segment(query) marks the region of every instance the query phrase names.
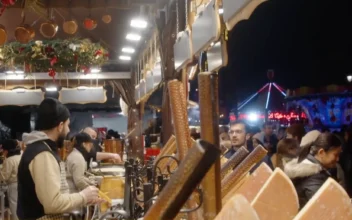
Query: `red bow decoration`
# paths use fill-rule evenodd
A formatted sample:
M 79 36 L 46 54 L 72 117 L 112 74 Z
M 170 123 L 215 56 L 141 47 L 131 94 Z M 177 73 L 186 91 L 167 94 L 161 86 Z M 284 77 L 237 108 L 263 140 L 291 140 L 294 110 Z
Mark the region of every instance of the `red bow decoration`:
M 54 52 L 54 49 L 51 47 L 49 46 L 45 48 L 45 52 L 46 54 L 50 54 L 50 53 Z
M 49 67 L 49 71 L 48 75 L 53 78 L 53 81 L 55 81 L 55 79 L 56 73 L 54 69 L 50 68 Z
M 50 64 L 52 67 L 58 62 L 58 58 L 57 57 L 53 57 L 52 59 L 51 57 Z
M 83 71 L 84 75 L 91 73 L 90 72 L 90 68 L 86 67 L 87 66 L 82 66 L 81 68 Z
M 95 56 L 102 55 L 103 54 L 101 50 L 97 50 L 95 53 Z
M 27 73 L 31 72 L 31 65 L 27 63 L 25 65 L 25 72 Z
M 16 2 L 16 0 L 1 0 L 1 3 L 2 7 L 0 11 L 0 16 L 2 15 L 6 8 L 15 4 Z

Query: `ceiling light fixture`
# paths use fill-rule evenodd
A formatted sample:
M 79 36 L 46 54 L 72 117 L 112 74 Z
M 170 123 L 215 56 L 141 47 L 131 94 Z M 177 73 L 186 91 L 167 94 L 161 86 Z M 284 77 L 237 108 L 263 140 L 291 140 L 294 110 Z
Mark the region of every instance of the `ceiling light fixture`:
M 127 61 L 131 60 L 131 57 L 129 56 L 122 56 L 124 55 L 118 57 L 120 58 L 118 59 Z
M 24 71 L 20 70 L 18 70 L 12 71 L 14 70 L 10 70 L 5 72 L 7 73 L 5 74 L 24 74 Z
M 135 41 L 139 41 L 141 38 L 141 36 L 137 34 L 127 34 L 126 39 L 128 40 Z
M 57 88 L 55 87 L 49 87 L 45 89 L 47 92 L 56 92 L 57 90 Z
M 25 93 L 26 91 L 26 89 L 22 88 L 18 88 L 11 90 L 17 93 Z
M 140 19 L 135 19 L 131 20 L 131 24 L 130 22 L 131 27 L 140 28 L 144 29 L 145 28 L 146 28 L 148 24 L 147 21 Z
M 99 68 L 91 68 L 90 72 L 93 73 L 97 73 L 101 72 L 101 69 Z
M 126 47 L 124 48 L 122 48 L 122 52 L 127 53 L 133 54 L 135 51 L 135 49 L 134 48 Z

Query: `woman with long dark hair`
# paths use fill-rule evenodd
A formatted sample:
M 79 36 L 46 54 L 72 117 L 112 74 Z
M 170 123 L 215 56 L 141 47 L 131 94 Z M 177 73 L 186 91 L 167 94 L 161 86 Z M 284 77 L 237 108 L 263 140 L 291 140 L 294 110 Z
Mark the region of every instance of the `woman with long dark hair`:
M 4 155 L 6 159 L 3 163 L 3 166 L 0 172 L 0 181 L 5 182 L 8 186 L 8 195 L 9 205 L 12 215 L 12 220 L 16 220 L 18 219 L 16 214 L 17 206 L 17 199 L 18 195 L 17 186 L 17 180 L 18 168 L 21 158 L 21 147 L 19 146 L 19 142 L 16 140 L 5 140 L 2 144 L 3 155 Z
M 90 157 L 89 154 L 93 146 L 93 141 L 89 135 L 85 133 L 79 133 L 73 138 L 72 143 L 73 148 L 68 156 L 66 161 L 67 171 L 67 180 L 69 187 L 70 193 L 78 192 L 82 190 L 91 185 L 95 184 L 84 175 L 87 169 L 87 163 Z
M 335 168 L 339 160 L 339 156 L 342 150 L 342 143 L 340 139 L 335 135 L 330 133 L 321 133 L 318 137 L 313 143 L 303 147 L 298 158 L 293 160 L 285 165 L 284 169 L 286 174 L 290 177 L 294 184 L 298 195 L 300 204 L 300 208 L 302 208 L 318 190 L 324 183 L 328 178 L 332 176 L 328 169 Z

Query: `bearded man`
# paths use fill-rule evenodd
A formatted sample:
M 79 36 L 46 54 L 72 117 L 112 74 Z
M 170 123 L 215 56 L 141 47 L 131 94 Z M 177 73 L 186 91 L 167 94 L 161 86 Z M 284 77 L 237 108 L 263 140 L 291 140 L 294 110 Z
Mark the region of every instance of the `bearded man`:
M 98 197 L 98 188 L 90 186 L 78 193 L 69 194 L 65 189 L 67 185 L 65 169 L 61 164 L 60 158 L 58 154 L 58 148 L 63 147 L 63 143 L 66 136 L 69 131 L 70 114 L 67 108 L 56 99 L 47 98 L 39 105 L 36 126 L 36 131 L 23 135 L 23 140 L 27 147 L 22 156 L 18 170 L 18 195 L 17 214 L 20 220 L 37 219 L 63 219 L 63 214 L 81 208 L 87 204 L 94 204 L 102 202 Z

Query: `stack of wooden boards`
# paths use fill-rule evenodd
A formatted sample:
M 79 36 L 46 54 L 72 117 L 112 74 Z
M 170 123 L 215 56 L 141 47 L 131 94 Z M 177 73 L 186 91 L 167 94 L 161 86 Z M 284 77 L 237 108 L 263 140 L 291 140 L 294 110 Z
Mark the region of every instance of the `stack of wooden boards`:
M 250 174 L 250 170 L 266 156 L 266 149 L 259 147 L 250 153 L 245 148 L 241 148 L 221 166 L 221 180 L 222 202 L 223 206 L 221 212 L 216 216 L 216 220 L 234 219 L 245 220 L 312 220 L 316 219 L 323 220 L 345 220 L 352 219 L 352 205 L 347 194 L 341 186 L 332 179 L 328 179 L 325 183 L 304 208 L 299 211 L 299 201 L 296 191 L 292 182 L 281 169 L 277 168 L 273 172 L 264 162 Z M 175 137 L 171 137 L 162 154 L 163 156 L 175 154 Z M 165 164 L 161 165 L 165 170 Z M 200 215 L 198 219 L 204 219 Z
M 299 203 L 296 191 L 291 181 L 282 170 L 278 168 L 273 171 L 263 162 L 253 173 L 240 182 L 236 189 L 230 192 L 223 197 L 223 207 L 220 213 L 217 215 L 216 220 L 234 219 L 257 220 L 313 220 L 317 219 L 322 220 L 345 220 L 352 219 L 352 205 L 349 197 L 343 188 L 337 182 L 330 178 L 324 184 L 306 205 L 304 208 L 299 211 Z

